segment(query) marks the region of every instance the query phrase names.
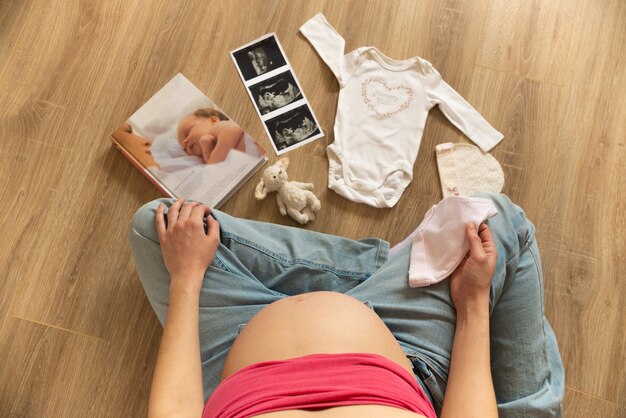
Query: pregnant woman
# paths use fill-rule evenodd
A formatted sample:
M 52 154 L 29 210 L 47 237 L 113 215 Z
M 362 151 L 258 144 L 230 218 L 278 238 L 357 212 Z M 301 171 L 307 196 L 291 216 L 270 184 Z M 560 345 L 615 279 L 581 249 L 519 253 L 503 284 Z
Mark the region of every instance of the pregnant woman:
M 564 377 L 555 335 L 544 316 L 541 267 L 532 223 L 505 195 L 489 195 L 500 213 L 477 228 L 469 224 L 466 232 L 470 253 L 449 279 L 423 289 L 407 287 L 410 245 L 389 256 L 388 243 L 377 239 L 351 240 L 304 230 L 236 218 L 196 203 L 163 199 L 148 203 L 134 215 L 129 238 L 140 278 L 153 308 L 164 328 L 150 395 L 149 411 L 150 417 L 265 417 L 269 418 L 330 417 L 494 417 L 561 417 Z

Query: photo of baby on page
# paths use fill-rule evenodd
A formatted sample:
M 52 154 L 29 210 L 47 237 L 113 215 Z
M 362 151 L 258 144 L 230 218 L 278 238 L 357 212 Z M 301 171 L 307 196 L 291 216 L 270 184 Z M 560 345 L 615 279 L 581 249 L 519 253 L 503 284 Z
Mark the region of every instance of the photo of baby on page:
M 112 134 L 113 140 L 121 147 L 140 170 L 148 171 L 150 180 L 168 195 L 179 196 L 198 201 L 219 203 L 237 188 L 261 165 L 266 161 L 266 151 L 236 123 L 183 76 L 179 74 L 171 80 Z
M 242 152 L 247 152 L 244 136 L 245 132 L 240 127 L 221 112 L 210 108 L 199 109 L 182 119 L 179 123 L 177 131 L 177 141 L 189 156 L 193 155 L 201 157 L 206 164 L 215 164 L 225 160 L 230 150 L 235 149 Z
M 143 166 L 170 172 L 203 164 L 215 164 L 225 161 L 230 151 L 235 150 L 255 156 L 262 156 L 266 152 L 253 140 L 246 138 L 245 132 L 234 122 L 221 112 L 210 108 L 201 108 L 184 117 L 178 124 L 176 131 L 176 141 L 160 139 L 152 140 L 136 135 L 128 122 L 124 122 L 114 134 L 120 143 L 124 144 L 129 151 Z

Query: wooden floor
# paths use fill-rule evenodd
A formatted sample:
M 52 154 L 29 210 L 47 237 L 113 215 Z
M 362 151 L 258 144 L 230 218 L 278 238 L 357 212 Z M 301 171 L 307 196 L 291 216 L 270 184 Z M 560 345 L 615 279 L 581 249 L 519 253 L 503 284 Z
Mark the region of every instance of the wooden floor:
M 325 146 L 332 142 L 338 84 L 297 28 L 320 10 L 346 39 L 346 51 L 373 44 L 396 60 L 418 55 L 430 60 L 446 79 L 506 137 L 492 152 L 506 173 L 505 191 L 536 225 L 545 278 L 546 313 L 557 334 L 566 371 L 565 415 L 571 417 L 626 417 L 626 239 L 626 1 L 610 0 L 232 1 L 0 1 L 0 195 L 6 206 L 0 215 L 0 417 L 138 417 L 146 415 L 150 383 L 161 332 L 134 271 L 126 237 L 128 221 L 138 206 L 160 195 L 111 145 L 107 135 L 175 74 L 182 72 L 266 147 L 271 146 L 227 52 L 267 32 L 276 32 L 327 136 L 289 154 L 291 179 L 314 182 L 323 206 L 318 220 L 305 228 L 351 237 L 380 236 L 395 244 L 415 227 L 427 209 L 441 198 L 434 149 L 441 142 L 469 142 L 435 109 L 431 112 L 414 170 L 414 180 L 394 209 L 377 209 L 348 201 L 327 189 Z M 271 198 L 258 205 L 252 196 L 258 173 L 222 209 L 238 216 L 295 226 L 290 219 L 281 217 Z

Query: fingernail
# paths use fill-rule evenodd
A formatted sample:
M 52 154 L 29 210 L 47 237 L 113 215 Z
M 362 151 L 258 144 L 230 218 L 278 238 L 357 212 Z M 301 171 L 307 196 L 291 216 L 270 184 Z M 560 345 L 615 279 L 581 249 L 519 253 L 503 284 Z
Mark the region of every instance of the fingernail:
M 469 225 L 471 231 L 475 231 L 476 229 L 475 225 L 472 221 Z

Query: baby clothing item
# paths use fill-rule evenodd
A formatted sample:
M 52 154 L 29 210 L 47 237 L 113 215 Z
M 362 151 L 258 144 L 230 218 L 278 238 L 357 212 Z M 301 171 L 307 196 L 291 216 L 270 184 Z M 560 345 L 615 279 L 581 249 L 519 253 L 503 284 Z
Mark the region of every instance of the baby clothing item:
M 495 193 L 500 193 L 504 184 L 504 173 L 498 161 L 491 155 L 472 145 L 464 144 L 445 143 L 437 145 L 435 149 L 443 198 L 454 195 L 469 196 L 480 192 Z
M 412 243 L 409 272 L 409 287 L 421 287 L 428 286 L 441 281 L 452 273 L 461 262 L 469 250 L 469 244 L 466 237 L 466 225 L 472 221 L 477 227 L 485 220 L 497 214 L 497 210 L 492 200 L 483 198 L 455 196 L 445 198 L 429 210 L 420 224 L 411 236 Z
M 428 112 L 433 106 L 438 105 L 443 114 L 486 153 L 502 140 L 503 135 L 492 127 L 479 113 L 445 82 L 429 62 L 419 57 L 415 57 L 401 61 L 390 59 L 374 47 L 362 47 L 344 55 L 345 42 L 320 12 L 299 29 L 336 76 L 340 88 L 334 134 L 334 143 L 327 147 L 329 162 L 329 187 L 346 198 L 376 207 L 391 207 L 395 205 L 412 178 L 413 170 Z

